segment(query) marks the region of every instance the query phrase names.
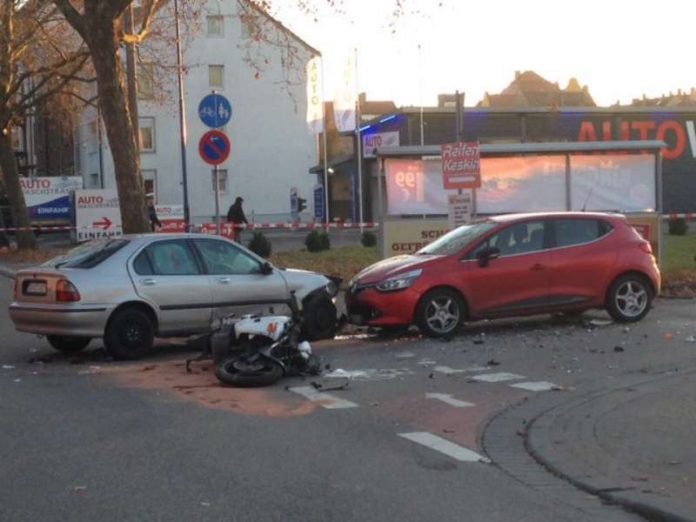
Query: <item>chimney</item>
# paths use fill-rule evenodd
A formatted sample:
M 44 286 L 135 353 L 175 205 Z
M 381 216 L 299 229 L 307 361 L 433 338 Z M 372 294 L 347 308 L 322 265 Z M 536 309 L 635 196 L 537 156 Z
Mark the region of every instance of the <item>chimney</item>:
M 367 101 L 365 92 L 361 92 L 360 94 L 359 92 L 359 101 L 360 105 L 364 105 Z
M 522 73 L 518 70 L 516 70 L 515 73 L 515 80 L 518 80 L 520 78 L 521 74 Z

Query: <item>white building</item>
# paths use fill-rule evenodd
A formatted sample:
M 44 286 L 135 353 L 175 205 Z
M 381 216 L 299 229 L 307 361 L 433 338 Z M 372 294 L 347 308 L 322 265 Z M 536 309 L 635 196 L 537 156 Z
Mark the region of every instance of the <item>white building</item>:
M 224 216 L 237 195 L 244 197 L 244 208 L 249 220 L 284 222 L 290 218 L 290 189 L 296 187 L 300 196 L 310 200 L 316 178 L 309 174 L 309 168 L 317 162 L 316 138 L 308 132 L 305 120 L 306 106 L 306 62 L 320 53 L 249 2 L 236 0 L 207 0 L 201 13 L 192 24 L 190 19 L 182 23 L 185 78 L 184 84 L 187 133 L 186 160 L 191 221 L 197 223 L 213 220 L 215 206 L 212 167 L 203 162 L 198 151 L 199 138 L 209 130 L 198 117 L 198 106 L 203 97 L 215 91 L 225 96 L 232 104 L 233 116 L 223 129 L 231 141 L 231 157 L 221 165 L 221 212 Z M 181 154 L 173 9 L 171 5 L 159 12 L 156 28 L 173 36 L 157 40 L 153 38 L 139 53 L 139 114 L 142 172 L 147 192 L 155 192 L 157 204 L 183 204 L 182 164 Z M 105 133 L 99 131 L 96 109 L 90 108 L 84 111 L 79 129 L 79 169 L 87 188 L 115 188 L 114 167 Z

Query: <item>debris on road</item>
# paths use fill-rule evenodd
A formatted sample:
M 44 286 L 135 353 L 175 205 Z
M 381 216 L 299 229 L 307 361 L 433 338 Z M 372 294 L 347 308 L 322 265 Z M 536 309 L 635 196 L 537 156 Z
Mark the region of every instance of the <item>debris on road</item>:
M 623 346 L 618 345 L 613 348 L 614 352 L 624 352 L 625 350 Z
M 589 321 L 589 325 L 601 327 L 606 326 L 613 324 L 613 320 L 597 319 L 593 319 Z
M 14 369 L 15 367 L 16 366 L 6 364 L 2 366 L 2 369 Z
M 666 340 L 672 340 L 673 338 L 673 334 L 668 332 L 663 335 L 663 338 Z
M 696 343 L 696 336 L 693 336 L 693 335 L 686 338 L 685 341 L 691 343 Z
M 491 359 L 487 363 L 486 362 L 487 366 L 498 366 L 501 364 L 500 362 L 495 360 L 496 359 Z
M 395 355 L 395 358 L 400 359 L 406 359 L 413 358 L 416 356 L 415 353 L 406 351 L 408 352 L 404 352 L 398 353 Z
M 345 379 L 347 380 L 342 384 L 334 386 L 326 387 L 322 384 L 317 382 L 312 381 L 310 384 L 313 388 L 320 392 L 324 392 L 337 391 L 343 390 L 347 388 L 349 384 L 349 379 Z

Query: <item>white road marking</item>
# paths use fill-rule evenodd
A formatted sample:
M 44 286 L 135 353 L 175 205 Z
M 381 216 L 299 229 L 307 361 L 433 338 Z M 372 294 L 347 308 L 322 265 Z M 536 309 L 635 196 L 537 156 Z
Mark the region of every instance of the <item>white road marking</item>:
M 344 378 L 354 380 L 390 380 L 405 375 L 413 375 L 412 371 L 408 369 L 368 369 L 346 370 L 339 368 L 327 374 L 324 374 L 323 377 L 328 378 Z
M 472 407 L 476 405 L 469 402 L 456 399 L 449 394 L 437 393 L 425 393 L 426 399 L 432 399 L 439 400 L 451 406 L 458 408 Z
M 477 375 L 472 377 L 472 381 L 473 380 L 484 382 L 494 383 L 512 380 L 524 379 L 525 377 L 520 375 L 504 372 L 499 373 Z
M 434 371 L 448 375 L 452 375 L 462 373 L 487 371 L 491 367 L 473 366 L 469 367 L 460 369 L 451 368 L 447 366 L 435 366 Z
M 553 383 L 543 381 L 537 382 L 525 382 L 513 384 L 509 386 L 513 387 L 536 392 L 544 391 L 548 391 L 553 389 L 558 386 Z
M 340 409 L 358 407 L 357 404 L 347 400 L 342 399 L 328 393 L 319 392 L 314 388 L 310 386 L 305 386 L 301 387 L 297 387 L 289 388 L 290 391 L 297 393 L 312 401 L 320 402 L 322 407 L 329 409 Z
M 427 432 L 413 432 L 411 433 L 401 433 L 397 435 L 401 437 L 417 443 L 444 454 L 461 462 L 490 462 L 488 459 L 467 448 L 460 446 L 440 437 Z

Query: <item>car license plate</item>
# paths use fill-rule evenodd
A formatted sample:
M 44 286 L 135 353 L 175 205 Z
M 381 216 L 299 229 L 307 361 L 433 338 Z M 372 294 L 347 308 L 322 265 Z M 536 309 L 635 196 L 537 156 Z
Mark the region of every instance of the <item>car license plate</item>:
M 42 281 L 30 281 L 25 283 L 25 287 L 24 294 L 32 296 L 45 296 L 47 292 L 47 287 L 46 282 Z

